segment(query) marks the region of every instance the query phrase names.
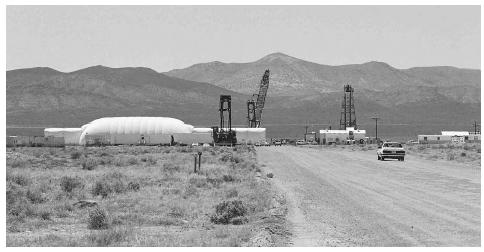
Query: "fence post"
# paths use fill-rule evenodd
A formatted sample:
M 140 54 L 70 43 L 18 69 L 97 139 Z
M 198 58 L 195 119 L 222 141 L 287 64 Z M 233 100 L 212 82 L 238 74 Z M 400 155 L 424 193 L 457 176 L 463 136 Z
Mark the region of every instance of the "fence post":
M 194 173 L 198 172 L 197 171 L 197 154 L 194 154 Z
M 202 152 L 198 152 L 198 157 L 199 155 L 198 162 L 198 169 L 200 172 L 201 168 L 201 158 Z

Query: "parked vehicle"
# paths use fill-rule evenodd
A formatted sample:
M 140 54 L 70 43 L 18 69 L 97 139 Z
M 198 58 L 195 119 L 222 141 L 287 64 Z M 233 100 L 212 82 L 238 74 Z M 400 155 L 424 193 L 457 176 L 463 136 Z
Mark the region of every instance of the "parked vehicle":
M 262 144 L 265 146 L 269 146 L 272 145 L 268 142 L 266 141 Z
M 378 147 L 377 152 L 378 160 L 382 160 L 381 161 L 385 160 L 385 158 L 397 159 L 401 161 L 404 161 L 405 153 L 405 151 L 402 145 L 402 144 L 395 142 L 385 142 L 380 146 Z
M 275 140 L 274 143 L 275 146 L 281 146 L 282 145 L 282 141 L 280 140 Z
M 299 139 L 301 140 L 297 140 L 296 143 L 296 145 L 306 145 L 307 144 L 305 140 Z
M 261 146 L 261 143 L 259 142 L 257 142 L 253 145 L 257 146 Z

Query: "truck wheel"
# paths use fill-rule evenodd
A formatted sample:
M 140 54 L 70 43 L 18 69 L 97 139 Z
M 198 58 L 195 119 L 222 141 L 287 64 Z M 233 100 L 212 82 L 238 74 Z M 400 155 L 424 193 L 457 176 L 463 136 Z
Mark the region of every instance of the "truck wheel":
M 378 155 L 377 154 L 378 160 L 381 160 L 380 156 Z
M 380 157 L 382 158 L 379 160 L 384 161 L 384 157 Z
M 400 160 L 400 161 L 404 161 L 404 157 L 403 156 Z

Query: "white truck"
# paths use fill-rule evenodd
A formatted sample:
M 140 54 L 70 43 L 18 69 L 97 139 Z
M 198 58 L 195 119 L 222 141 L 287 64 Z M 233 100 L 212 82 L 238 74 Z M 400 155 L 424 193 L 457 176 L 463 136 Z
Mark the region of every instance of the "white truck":
M 390 159 L 397 159 L 401 161 L 404 161 L 405 155 L 405 151 L 402 145 L 402 144 L 395 142 L 385 142 L 380 146 L 378 147 L 377 152 L 378 160 L 384 161 L 386 158 Z

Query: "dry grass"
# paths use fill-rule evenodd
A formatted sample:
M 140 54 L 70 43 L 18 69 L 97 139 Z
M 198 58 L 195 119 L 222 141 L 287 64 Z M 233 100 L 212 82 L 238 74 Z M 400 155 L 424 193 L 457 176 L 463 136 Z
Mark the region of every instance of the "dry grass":
M 421 145 L 407 146 L 406 149 L 408 155 L 416 156 L 422 158 L 432 160 L 443 160 L 456 162 L 471 163 L 478 164 L 480 167 L 480 161 L 481 157 L 480 150 L 480 143 L 473 143 L 471 144 L 463 144 L 459 145 L 451 144 L 443 144 Z
M 269 211 L 272 206 L 273 192 L 268 181 L 255 178 L 258 168 L 253 150 L 245 147 L 230 148 L 152 147 L 119 147 L 105 147 L 27 148 L 7 149 L 7 246 L 251 246 L 251 238 L 256 232 L 261 220 L 270 216 Z M 214 224 L 209 218 L 216 214 L 216 207 L 223 202 L 240 202 L 246 211 L 230 224 Z M 201 171 L 193 174 L 193 153 L 203 151 Z M 81 208 L 72 205 L 81 200 L 95 201 L 98 206 Z

